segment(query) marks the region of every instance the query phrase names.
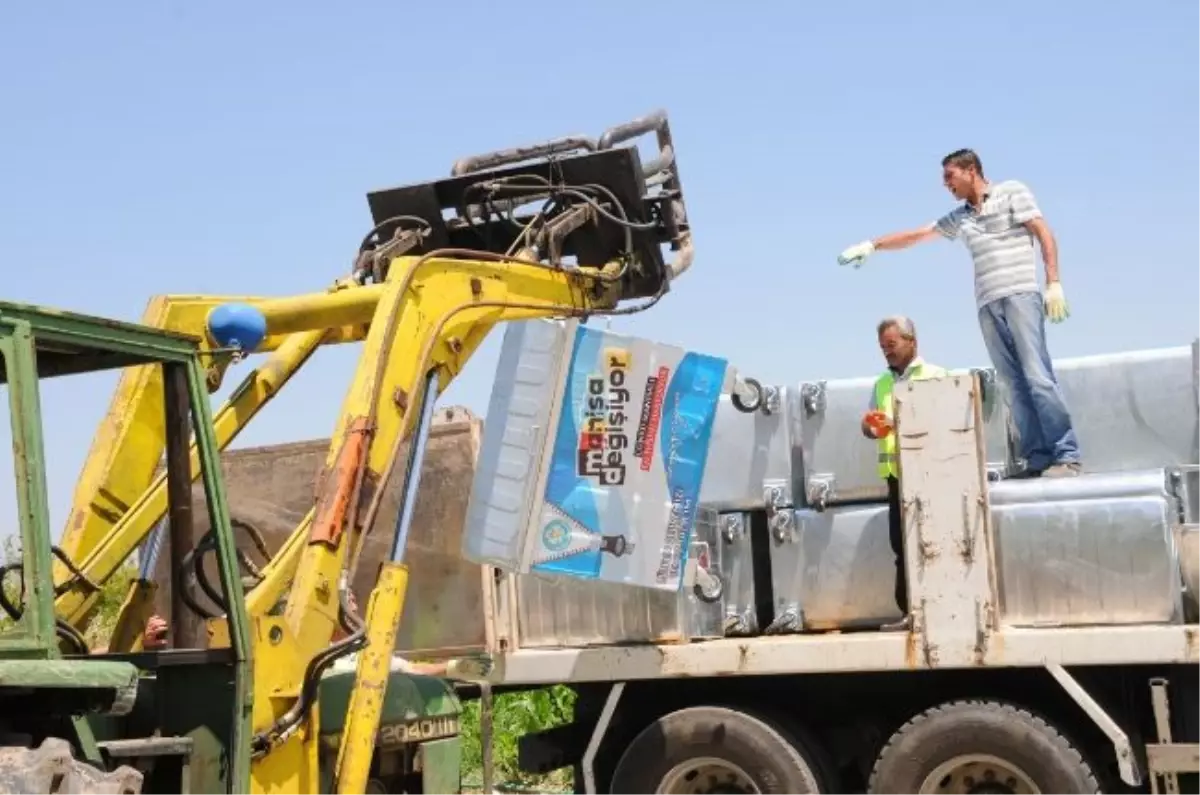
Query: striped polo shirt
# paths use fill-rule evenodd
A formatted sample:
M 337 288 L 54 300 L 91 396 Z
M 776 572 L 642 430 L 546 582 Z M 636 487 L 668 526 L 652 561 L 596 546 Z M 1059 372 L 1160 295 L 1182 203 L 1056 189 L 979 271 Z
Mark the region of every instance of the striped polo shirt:
M 1023 183 L 1014 179 L 989 185 L 978 212 L 965 202 L 937 221 L 936 228 L 947 239 L 963 239 L 974 261 L 976 302 L 979 308 L 995 300 L 1022 293 L 1039 292 L 1037 273 L 1034 235 L 1023 224 L 1042 216 L 1033 195 Z

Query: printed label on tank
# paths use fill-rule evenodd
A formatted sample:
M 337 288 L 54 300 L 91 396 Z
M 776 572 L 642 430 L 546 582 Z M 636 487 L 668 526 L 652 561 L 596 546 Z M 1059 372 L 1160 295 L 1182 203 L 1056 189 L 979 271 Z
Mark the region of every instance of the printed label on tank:
M 543 500 L 535 516 L 538 523 L 531 565 L 533 571 L 671 590 L 679 589 L 691 538 L 712 428 L 727 368 L 725 360 L 579 326 L 575 337 Z

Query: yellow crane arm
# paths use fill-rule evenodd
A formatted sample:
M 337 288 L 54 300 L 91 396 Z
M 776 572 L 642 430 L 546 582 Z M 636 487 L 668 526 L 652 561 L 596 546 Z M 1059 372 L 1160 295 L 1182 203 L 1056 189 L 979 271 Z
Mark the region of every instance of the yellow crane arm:
M 407 583 L 404 552 L 420 461 L 397 464 L 400 445 L 425 425 L 438 394 L 448 386 L 494 326 L 504 321 L 640 311 L 656 301 L 692 262 L 691 234 L 666 115 L 658 113 L 608 130 L 597 140 L 575 137 L 460 160 L 448 179 L 369 194 L 375 226 L 361 244 L 352 275 L 326 292 L 280 299 L 169 295 L 151 301 L 142 322 L 199 337 L 210 393 L 217 391 L 238 344 L 211 323 L 214 310 L 232 302 L 262 321 L 246 351 L 271 353 L 213 416 L 218 447 L 222 450 L 322 344 L 363 341 L 359 366 L 338 418 L 315 505 L 262 572 L 262 580 L 244 596 L 252 628 L 253 699 L 252 792 L 319 792 L 316 694 L 321 674 L 339 656 L 362 651 L 335 774 L 337 792 L 365 791 Z M 154 476 L 165 449 L 164 382 L 152 367 L 125 372 L 93 443 L 61 544 L 76 572 L 56 564 L 57 614 L 80 628 L 96 600 L 96 585 L 107 580 L 168 510 L 165 478 Z M 347 605 L 348 582 L 363 533 L 391 532 L 392 548 L 361 618 Z M 396 528 L 375 528 L 376 509 L 391 477 L 404 477 L 406 499 Z M 658 155 L 647 162 L 623 143 L 650 131 L 658 137 Z M 211 620 L 212 645 L 221 645 L 220 619 Z M 677 255 L 665 263 L 660 247 L 668 243 Z M 640 306 L 617 308 L 623 299 L 646 299 Z M 136 643 L 128 627 L 118 633 L 126 645 Z M 198 454 L 191 449 L 192 473 L 200 474 Z M 338 624 L 349 634 L 333 642 Z M 409 447 L 419 456 L 420 436 Z M 145 616 L 130 605 L 126 616 Z
M 339 792 L 361 792 L 366 783 L 405 590 L 402 537 L 394 538 L 395 551 L 368 600 L 365 624 L 347 639 L 329 646 L 339 619 L 347 556 L 362 532 L 393 532 L 373 525 L 376 501 L 392 475 L 400 442 L 410 436 L 426 403 L 447 387 L 492 328 L 501 321 L 557 316 L 576 316 L 613 310 L 619 298 L 622 263 L 613 263 L 589 274 L 474 251 L 476 259 L 457 259 L 435 253 L 418 258 L 406 257 L 393 260 L 372 318 L 361 360 L 335 428 L 315 512 L 274 559 L 272 568 L 247 602 L 256 634 L 255 693 L 270 696 L 255 700 L 253 721 L 261 755 L 253 771 L 255 792 L 306 791 L 317 782 L 316 764 L 304 740 L 316 736 L 316 714 L 303 695 L 314 679 L 313 661 L 332 654 L 352 652 L 366 641 L 339 757 Z M 288 592 L 282 615 L 275 615 L 273 596 Z
M 104 583 L 151 531 L 167 510 L 165 475 L 154 476 L 165 450 L 164 397 L 161 367 L 143 366 L 124 370 L 105 417 L 95 435 L 74 498 L 61 543 L 62 550 L 84 576 L 78 576 L 55 560 L 56 614 L 81 631 L 85 630 L 98 594 L 92 586 Z M 271 352 L 267 360 L 247 375 L 213 417 L 219 449 L 224 449 L 321 345 L 357 341 L 365 335 L 365 326 L 337 324 L 355 304 L 349 295 L 350 290 L 374 291 L 347 282 L 333 286 L 326 319 L 333 325 L 324 328 L 293 331 L 281 322 L 279 331 L 267 337 L 257 350 Z M 229 352 L 214 351 L 205 331 L 211 309 L 234 301 L 264 308 L 278 308 L 284 318 L 295 299 L 181 295 L 154 297 L 143 316 L 142 323 L 198 336 L 210 357 L 207 373 L 210 391 L 216 391 L 232 358 Z M 193 443 L 191 450 L 191 470 L 194 479 L 200 475 L 199 456 Z

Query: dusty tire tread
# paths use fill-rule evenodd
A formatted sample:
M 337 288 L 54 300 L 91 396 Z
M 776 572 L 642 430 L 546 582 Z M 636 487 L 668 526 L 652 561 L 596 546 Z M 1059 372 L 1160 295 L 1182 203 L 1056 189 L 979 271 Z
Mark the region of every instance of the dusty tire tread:
M 1007 702 L 987 699 L 963 699 L 944 703 L 928 709 L 911 718 L 894 731 L 876 757 L 869 779 L 867 789 L 869 793 L 877 792 L 877 779 L 881 763 L 899 741 L 904 740 L 909 733 L 919 730 L 923 724 L 965 708 L 1000 712 L 1008 717 L 1029 723 L 1042 733 L 1058 752 L 1086 772 L 1089 792 L 1095 794 L 1101 793 L 1100 784 L 1091 765 L 1077 748 L 1056 728 L 1046 720 L 1034 712 Z
M 612 792 L 620 779 L 628 777 L 627 767 L 646 751 L 638 746 L 652 741 L 655 726 L 662 730 L 680 723 L 685 726 L 706 720 L 724 722 L 748 721 L 771 740 L 787 749 L 790 763 L 807 772 L 796 774 L 811 781 L 813 792 L 827 792 L 828 783 L 822 763 L 823 749 L 805 744 L 805 739 L 787 725 L 778 720 L 768 712 L 749 708 L 717 704 L 709 704 L 678 709 L 659 716 L 638 732 L 619 755 L 613 771 L 610 787 Z M 755 775 L 751 770 L 745 772 Z

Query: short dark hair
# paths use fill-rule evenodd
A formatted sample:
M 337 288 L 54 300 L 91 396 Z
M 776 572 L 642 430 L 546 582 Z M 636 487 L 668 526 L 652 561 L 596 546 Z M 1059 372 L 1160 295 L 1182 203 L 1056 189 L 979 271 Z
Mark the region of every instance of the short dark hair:
M 951 165 L 964 170 L 972 168 L 982 177 L 984 173 L 983 167 L 980 159 L 976 152 L 968 148 L 964 148 L 953 152 L 943 158 L 942 163 L 943 167 Z

